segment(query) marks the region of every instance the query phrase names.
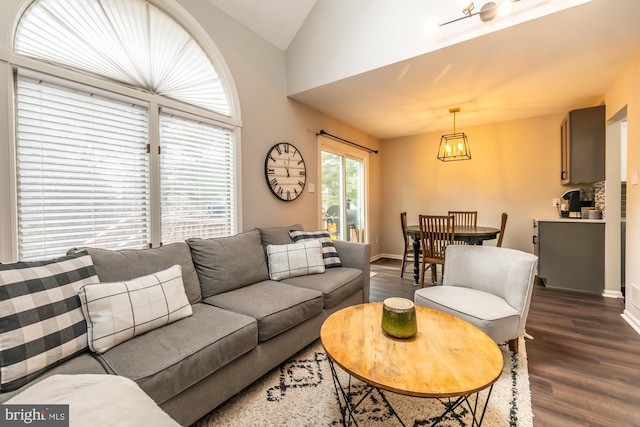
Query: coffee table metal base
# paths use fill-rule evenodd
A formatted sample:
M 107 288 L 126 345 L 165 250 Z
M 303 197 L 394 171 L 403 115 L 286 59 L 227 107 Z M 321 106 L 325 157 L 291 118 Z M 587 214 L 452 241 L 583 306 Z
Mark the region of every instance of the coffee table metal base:
M 372 385 L 365 383 L 367 387 L 366 392 L 361 396 L 357 402 L 353 402 L 351 395 L 351 382 L 352 376 L 348 375 L 349 379 L 346 388 L 341 383 L 333 361 L 328 358 L 338 402 L 341 414 L 343 426 L 358 425 L 355 415 L 356 408 L 375 390 L 377 390 L 394 417 L 398 420 L 401 425 L 405 427 L 404 423 L 398 414 L 393 408 L 381 389 Z M 445 406 L 445 411 L 438 417 L 433 422 L 429 427 L 435 427 L 450 413 L 466 402 L 472 417 L 471 427 L 481 426 L 484 418 L 493 387 L 492 383 L 487 391 L 484 403 L 479 405 L 481 390 L 471 395 L 458 396 L 453 399 L 449 398 L 449 402 Z M 470 399 L 474 394 L 476 399 Z

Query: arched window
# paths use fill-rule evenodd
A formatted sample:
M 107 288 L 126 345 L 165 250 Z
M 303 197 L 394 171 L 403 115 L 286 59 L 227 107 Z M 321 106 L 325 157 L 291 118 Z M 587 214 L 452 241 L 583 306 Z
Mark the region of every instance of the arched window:
M 28 59 L 29 68 L 16 65 L 16 118 L 18 257 L 25 260 L 63 255 L 70 247 L 137 248 L 180 241 L 190 237 L 214 237 L 232 234 L 237 231 L 236 144 L 237 132 L 230 78 L 220 73 L 219 58 L 211 59 L 183 26 L 148 0 L 35 0 L 28 7 L 17 25 L 13 52 Z

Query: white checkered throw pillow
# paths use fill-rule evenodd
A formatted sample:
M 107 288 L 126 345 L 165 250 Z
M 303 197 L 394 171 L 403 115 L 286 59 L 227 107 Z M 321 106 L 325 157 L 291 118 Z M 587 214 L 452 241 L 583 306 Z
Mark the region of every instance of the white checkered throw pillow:
M 267 245 L 267 251 L 269 270 L 269 276 L 271 280 L 281 280 L 291 277 L 322 273 L 325 271 L 325 267 L 322 256 L 322 249 L 319 241 L 317 239 L 298 243 L 294 243 L 285 245 Z
M 0 390 L 4 392 L 14 390 L 26 384 L 46 370 L 87 348 L 87 329 L 80 302 L 76 292 L 81 286 L 98 281 L 91 257 L 84 251 L 47 261 L 0 264 Z
M 82 309 L 87 321 L 89 347 L 93 352 L 102 353 L 115 346 L 136 336 L 192 315 L 192 308 L 187 298 L 182 278 L 182 269 L 179 264 L 157 273 L 122 282 L 100 283 L 85 285 L 78 292 L 82 305 Z
M 291 237 L 294 242 L 313 240 L 319 240 L 322 246 L 323 257 L 325 268 L 341 267 L 341 262 L 336 248 L 331 239 L 328 231 L 317 231 L 313 232 L 301 231 L 295 231 L 293 230 L 289 232 Z

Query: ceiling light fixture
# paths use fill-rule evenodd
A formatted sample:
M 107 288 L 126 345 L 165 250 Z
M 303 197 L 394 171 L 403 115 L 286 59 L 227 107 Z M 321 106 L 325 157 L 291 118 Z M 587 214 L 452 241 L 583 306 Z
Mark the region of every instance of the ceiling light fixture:
M 471 160 L 471 155 L 467 136 L 464 132 L 456 133 L 456 127 L 455 114 L 461 110 L 457 107 L 455 108 L 450 108 L 448 112 L 452 113 L 454 118 L 453 133 L 442 135 L 438 152 L 437 158 L 444 162 L 448 161 L 467 160 Z
M 478 12 L 473 12 L 475 6 L 473 2 L 463 0 L 458 2 L 462 9 L 463 16 L 440 24 L 438 26 L 443 26 L 468 18 L 478 15 L 480 16 L 481 21 L 485 22 L 493 20 L 497 16 L 504 17 L 509 15 L 513 8 L 513 4 L 522 0 L 502 0 L 497 3 L 493 1 L 488 2 L 483 5 Z

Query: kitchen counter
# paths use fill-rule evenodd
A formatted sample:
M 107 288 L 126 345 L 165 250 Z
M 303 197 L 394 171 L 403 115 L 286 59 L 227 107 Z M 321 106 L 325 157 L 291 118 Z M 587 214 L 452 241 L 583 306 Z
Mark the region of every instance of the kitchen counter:
M 573 222 L 584 223 L 605 223 L 605 219 L 589 219 L 573 218 L 555 217 L 535 218 L 535 216 L 532 220 L 540 222 L 558 222 L 569 223 Z
M 535 254 L 539 257 L 538 270 L 538 277 L 542 279 L 546 287 L 574 290 L 601 294 L 604 288 L 604 270 L 605 220 L 554 217 L 552 218 L 533 218 L 534 234 L 533 241 Z

